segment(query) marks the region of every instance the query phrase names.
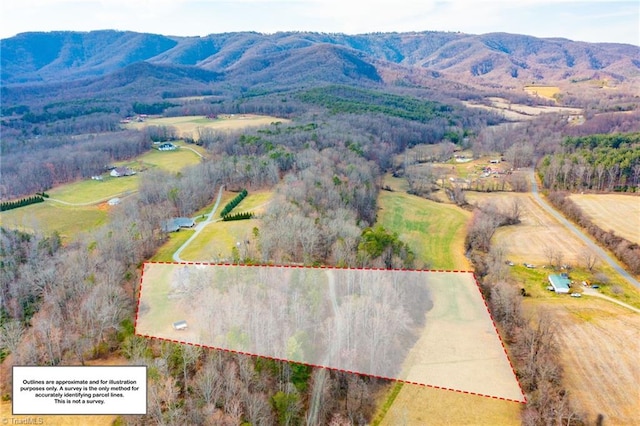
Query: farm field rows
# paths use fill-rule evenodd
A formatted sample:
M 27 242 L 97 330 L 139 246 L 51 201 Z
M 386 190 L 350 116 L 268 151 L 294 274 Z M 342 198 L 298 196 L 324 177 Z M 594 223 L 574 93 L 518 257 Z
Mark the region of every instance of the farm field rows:
M 597 415 L 604 414 L 604 424 L 619 425 L 634 424 L 640 411 L 640 403 L 638 383 L 640 383 L 640 366 L 636 358 L 640 350 L 640 315 L 629 310 L 603 300 L 586 296 L 579 299 L 547 301 L 542 305 L 546 315 L 551 315 L 556 324 L 555 331 L 560 347 L 560 356 L 565 371 L 564 380 L 577 410 L 587 415 L 588 424 L 595 424 Z M 541 305 L 532 301 L 537 306 Z
M 581 114 L 582 110 L 578 108 L 547 106 L 533 106 L 509 103 L 506 99 L 498 98 L 487 98 L 491 101 L 491 105 L 486 105 L 468 101 L 462 101 L 466 106 L 472 108 L 478 108 L 496 112 L 504 116 L 505 119 L 512 121 L 518 121 L 529 120 L 541 114 L 548 113 Z
M 570 199 L 575 202 L 594 223 L 605 230 L 612 230 L 617 234 L 637 244 L 640 244 L 640 197 L 636 195 L 610 194 L 575 194 L 570 196 Z
M 514 199 L 519 201 L 522 213 L 521 218 L 521 223 L 517 225 L 499 228 L 494 235 L 494 245 L 503 247 L 510 259 L 516 263 L 521 263 L 525 262 L 540 266 L 548 263 L 548 258 L 545 252 L 550 248 L 557 252 L 561 253 L 564 261 L 576 265 L 579 261 L 580 255 L 587 246 L 571 233 L 561 224 L 548 214 L 535 202 L 530 194 L 512 193 L 477 193 L 469 192 L 466 199 L 472 204 L 476 203 L 481 206 L 490 201 L 504 211 L 510 209 Z
M 637 385 L 640 373 L 637 359 L 640 337 L 640 315 L 627 308 L 619 306 L 611 302 L 586 295 L 578 299 L 571 298 L 546 291 L 546 278 L 549 272 L 539 268 L 530 269 L 517 265 L 510 269 L 510 275 L 526 288 L 531 297 L 525 300 L 525 309 L 530 316 L 547 315 L 556 325 L 555 329 L 561 349 L 560 360 L 565 370 L 565 385 L 576 408 L 588 415 L 589 422 L 594 423 L 598 413 L 605 414 L 605 424 L 632 424 L 633 414 L 638 412 L 639 405 Z M 544 251 L 547 244 L 553 244 L 554 249 L 560 251 L 568 264 L 578 265 L 582 244 L 565 228 L 538 206 L 529 194 L 500 193 L 486 194 L 468 193 L 468 199 L 479 204 L 491 200 L 504 208 L 508 207 L 514 198 L 519 199 L 523 208 L 522 224 L 500 228 L 493 237 L 493 244 L 504 248 L 507 257 L 515 262 L 526 262 L 540 265 L 548 263 Z M 618 281 L 619 276 L 608 268 L 604 270 L 612 279 L 611 284 L 598 291 L 612 296 L 610 287 L 618 287 L 615 297 L 635 306 L 638 300 L 637 289 Z M 576 281 L 591 279 L 587 271 L 575 270 L 570 273 Z
M 175 117 L 149 118 L 143 122 L 136 122 L 126 125 L 130 128 L 141 129 L 147 126 L 171 126 L 175 127 L 181 137 L 198 138 L 198 128 L 207 128 L 224 131 L 240 130 L 248 127 L 267 126 L 274 122 L 287 122 L 288 120 L 276 117 L 247 114 L 238 114 L 221 116 L 215 119 L 210 119 L 204 116 L 185 116 Z

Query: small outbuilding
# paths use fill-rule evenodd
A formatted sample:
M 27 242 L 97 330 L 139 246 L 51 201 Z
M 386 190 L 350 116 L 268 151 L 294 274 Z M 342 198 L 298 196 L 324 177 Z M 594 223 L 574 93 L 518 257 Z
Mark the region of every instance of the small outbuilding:
M 554 275 L 549 275 L 548 279 L 553 289 L 557 293 L 565 294 L 569 293 L 571 283 L 569 279 L 566 274 L 552 274 Z
M 136 174 L 136 172 L 131 169 L 127 167 L 117 167 L 113 169 L 112 169 L 110 173 L 110 176 L 114 177 L 118 177 L 131 176 Z
M 173 328 L 176 330 L 182 330 L 187 329 L 187 324 L 186 320 L 181 320 L 173 323 Z

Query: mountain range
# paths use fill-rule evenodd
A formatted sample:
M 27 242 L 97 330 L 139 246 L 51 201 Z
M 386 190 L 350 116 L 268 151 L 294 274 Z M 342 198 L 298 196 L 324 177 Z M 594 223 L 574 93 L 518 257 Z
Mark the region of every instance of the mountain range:
M 305 32 L 286 32 L 271 34 L 248 32 L 213 34 L 203 37 L 179 37 L 151 34 L 105 30 L 88 32 L 23 33 L 0 41 L 2 86 L 29 90 L 68 90 L 70 82 L 77 82 L 79 88 L 93 87 L 114 90 L 125 84 L 133 84 L 138 78 L 155 79 L 160 87 L 162 82 L 172 81 L 204 87 L 220 81 L 237 87 L 284 86 L 314 82 L 378 84 L 383 83 L 418 84 L 425 81 L 444 80 L 475 86 L 507 88 L 520 88 L 525 84 L 549 84 L 596 79 L 618 83 L 632 81 L 640 77 L 640 47 L 624 44 L 579 42 L 558 38 L 539 38 L 523 35 L 496 33 L 478 35 L 450 32 L 377 33 L 354 35 Z

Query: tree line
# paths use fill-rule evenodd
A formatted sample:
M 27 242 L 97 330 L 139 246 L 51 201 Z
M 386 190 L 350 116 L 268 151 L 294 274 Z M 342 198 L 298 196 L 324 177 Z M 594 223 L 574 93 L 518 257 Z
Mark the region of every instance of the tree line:
M 467 247 L 481 291 L 500 330 L 503 340 L 509 345 L 511 358 L 517 376 L 527 399 L 527 403 L 521 413 L 522 424 L 527 426 L 558 424 L 586 424 L 582 415 L 571 406 L 568 395 L 562 384 L 563 370 L 559 361 L 559 347 L 554 335 L 552 318 L 541 311 L 537 316 L 538 320 L 530 321 L 525 315 L 522 308 L 523 293 L 518 287 L 518 283 L 509 279 L 505 264 L 504 250 L 491 245 L 491 237 L 497 227 L 516 223 L 514 213 L 515 205 L 508 211 L 501 211 L 492 204 L 488 203 L 474 210 L 467 237 Z M 496 219 L 493 213 L 497 213 L 502 219 Z
M 570 137 L 566 138 L 563 143 L 564 152 L 557 153 L 545 156 L 540 163 L 539 170 L 544 186 L 549 189 L 558 190 L 580 191 L 582 190 L 635 192 L 640 185 L 640 133 L 628 133 L 629 134 L 594 135 L 574 138 Z
M 5 211 L 18 208 L 29 205 L 44 202 L 44 198 L 40 194 L 35 196 L 29 197 L 14 201 L 0 202 L 0 211 Z
M 220 214 L 220 216 L 224 218 L 226 216 L 248 195 L 248 191 L 246 189 L 242 189 L 234 198 L 225 205 Z
M 574 221 L 588 232 L 599 242 L 614 253 L 618 259 L 624 263 L 633 274 L 640 274 L 640 246 L 616 234 L 611 230 L 607 231 L 595 224 L 582 210 L 578 205 L 569 198 L 569 194 L 565 192 L 551 192 L 548 196 L 549 201 L 569 218 Z

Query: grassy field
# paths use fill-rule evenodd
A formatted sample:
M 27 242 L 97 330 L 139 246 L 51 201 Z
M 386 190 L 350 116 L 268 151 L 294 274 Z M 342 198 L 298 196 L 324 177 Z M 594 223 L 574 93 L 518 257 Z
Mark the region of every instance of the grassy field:
M 519 425 L 521 404 L 479 396 L 463 394 L 456 392 L 405 384 L 382 420 L 379 425 L 476 425 Z
M 603 229 L 608 230 L 612 230 L 617 234 L 637 244 L 640 244 L 640 197 L 636 195 L 610 194 L 575 194 L 570 196 L 570 199 L 576 203 L 594 223 Z
M 158 250 L 154 256 L 149 261 L 156 262 L 173 262 L 173 255 L 179 247 L 191 237 L 195 231 L 186 229 L 182 229 L 178 232 L 174 232 L 169 234 L 168 239 Z
M 531 95 L 536 95 L 547 99 L 554 100 L 556 95 L 560 93 L 560 87 L 554 86 L 530 85 L 532 86 L 525 86 L 524 91 Z
M 232 221 L 227 222 L 219 221 L 213 222 L 207 225 L 198 236 L 189 246 L 185 248 L 181 254 L 182 259 L 190 261 L 203 261 L 214 262 L 232 259 L 232 248 L 237 246 L 238 242 L 253 240 L 253 228 L 260 226 L 260 219 L 250 219 L 252 220 Z M 261 191 L 250 191 L 248 195 L 232 212 L 243 212 L 252 211 L 259 215 L 273 196 L 273 191 L 259 190 Z M 219 213 L 227 202 L 238 194 L 230 192 L 224 192 L 215 220 L 219 218 Z M 196 214 L 208 213 L 211 209 L 211 205 Z M 245 250 L 253 249 L 253 247 L 245 247 L 241 244 L 240 249 Z
M 136 170 L 143 170 L 157 167 L 168 172 L 176 173 L 188 166 L 197 164 L 201 161 L 201 157 L 192 150 L 200 153 L 200 155 L 205 155 L 203 148 L 196 145 L 189 145 L 185 147 L 185 143 L 175 142 L 173 143 L 181 148 L 174 151 L 160 151 L 156 149 L 151 150 L 132 161 L 128 161 L 116 163 L 117 166 L 126 166 Z
M 139 174 L 134 176 L 122 177 L 117 178 L 113 177 L 106 177 L 101 181 L 87 179 L 63 185 L 47 191 L 51 198 L 69 203 L 80 204 L 90 204 L 109 199 L 123 193 L 136 191 L 139 183 Z
M 246 114 L 239 114 L 237 115 L 230 115 L 220 116 L 216 119 L 210 119 L 203 116 L 188 116 L 157 118 L 152 118 L 140 123 L 136 122 L 128 124 L 129 128 L 141 129 L 147 126 L 172 126 L 178 129 L 178 134 L 182 137 L 198 138 L 198 128 L 209 128 L 222 131 L 238 130 L 249 127 L 266 126 L 274 122 L 286 122 L 290 120 L 275 117 Z
M 25 231 L 34 232 L 38 231 L 50 234 L 57 230 L 63 238 L 67 240 L 80 233 L 97 227 L 105 223 L 107 219 L 107 208 L 103 206 L 90 206 L 74 207 L 48 202 L 44 202 L 0 213 L 0 222 L 4 227 L 21 229 Z
M 189 246 L 182 251 L 181 258 L 187 261 L 204 261 L 209 262 L 230 261 L 232 258 L 232 250 L 239 242 L 252 240 L 252 229 L 259 226 L 261 222 L 257 219 L 234 221 L 224 222 L 220 221 L 209 224 Z
M 430 268 L 441 269 L 460 269 L 467 270 L 471 267 L 464 255 L 464 241 L 466 224 L 470 217 L 469 213 L 450 204 L 438 203 L 399 191 L 403 188 L 402 180 L 391 177 L 386 177 L 385 184 L 398 190 L 393 192 L 381 191 L 379 198 L 378 224 L 382 225 L 389 230 L 396 232 L 404 242 L 408 244 L 416 254 L 418 259 L 428 264 Z

